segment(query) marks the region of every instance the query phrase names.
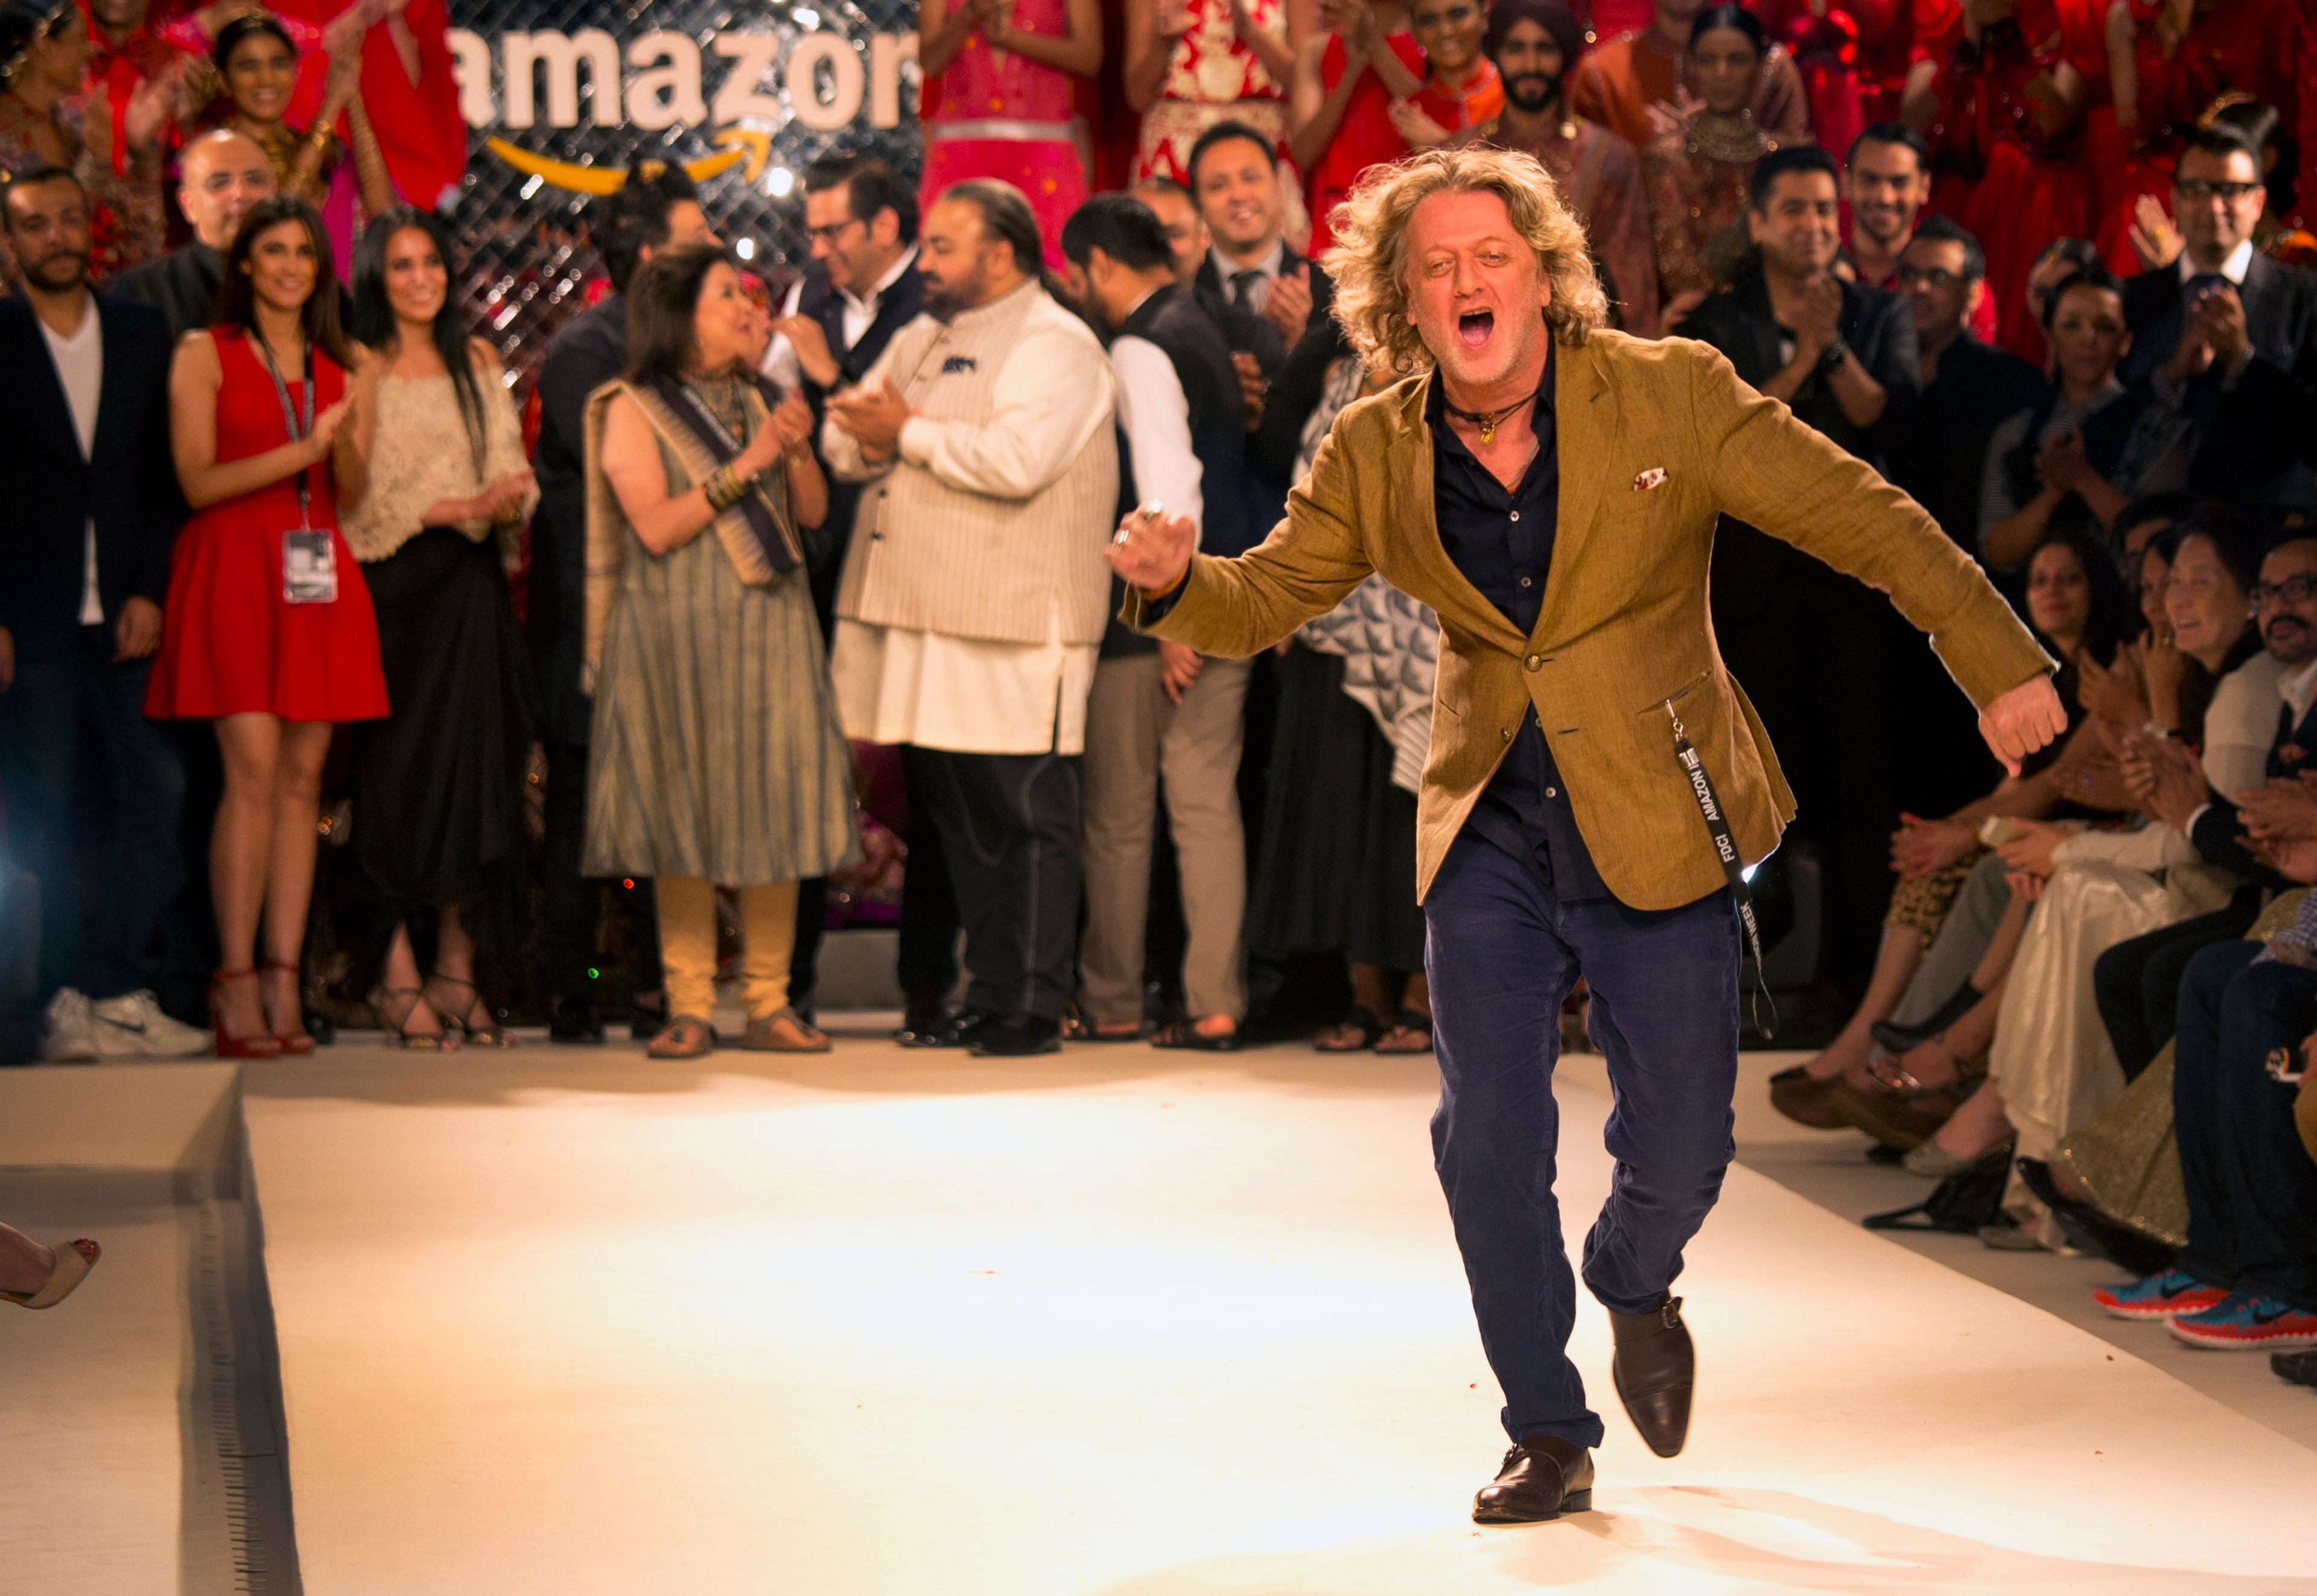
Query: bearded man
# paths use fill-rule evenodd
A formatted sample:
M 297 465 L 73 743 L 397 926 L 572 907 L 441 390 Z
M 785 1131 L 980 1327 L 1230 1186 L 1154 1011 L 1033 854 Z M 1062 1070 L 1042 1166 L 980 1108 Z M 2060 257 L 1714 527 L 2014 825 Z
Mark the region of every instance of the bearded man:
M 1433 1144 L 1512 1447 L 1473 1511 L 1481 1523 L 1537 1521 L 1590 1506 L 1600 1426 L 1566 1350 L 1576 1304 L 1552 1188 L 1558 1118 L 1551 1089 L 1561 1001 L 1581 975 L 1617 1099 L 1606 1131 L 1615 1181 L 1584 1247 L 1583 1279 L 1612 1315 L 1615 1383 L 1630 1418 L 1659 1457 L 1680 1451 L 1688 1426 L 1695 1351 L 1671 1286 L 1731 1159 L 1741 945 L 1750 927 L 1742 870 L 1773 850 L 1794 805 L 1759 721 L 1718 658 L 1707 611 L 1712 534 L 1726 513 L 1886 591 L 1980 709 L 1986 740 L 2011 767 L 2065 729 L 2047 658 L 1978 569 L 1910 498 L 1740 380 L 1722 355 L 1689 339 L 1647 342 L 1612 331 L 1581 229 L 1533 157 L 1476 147 L 1429 152 L 1366 175 L 1337 219 L 1337 315 L 1362 355 L 1410 377 L 1345 409 L 1266 542 L 1236 560 L 1199 555 L 1186 518 L 1136 512 L 1116 533 L 1107 558 L 1131 587 L 1123 619 L 1212 656 L 1251 655 L 1329 609 L 1373 571 L 1438 611 L 1443 636 L 1432 745 L 1419 799 L 1418 858 L 1443 1088 Z

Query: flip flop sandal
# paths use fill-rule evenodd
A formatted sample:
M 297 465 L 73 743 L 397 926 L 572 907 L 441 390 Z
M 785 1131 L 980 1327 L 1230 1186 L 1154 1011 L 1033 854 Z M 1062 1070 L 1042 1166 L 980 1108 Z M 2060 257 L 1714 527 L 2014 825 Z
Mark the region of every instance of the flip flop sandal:
M 1330 1054 L 1342 1054 L 1373 1049 L 1387 1027 L 1364 1009 L 1355 1005 L 1342 1018 L 1312 1038 L 1311 1045 L 1316 1051 Z M 1346 1028 L 1356 1029 L 1360 1034 L 1358 1041 L 1334 1040 Z
M 1434 1053 L 1433 1021 L 1430 1016 L 1410 1009 L 1402 1009 L 1392 1025 L 1378 1041 L 1374 1049 L 1380 1055 L 1420 1055 Z M 1390 1037 L 1400 1032 L 1421 1033 L 1422 1044 L 1416 1046 L 1391 1045 Z
M 1224 1053 L 1237 1051 L 1240 1041 L 1238 1031 L 1214 1036 L 1200 1033 L 1192 1021 L 1178 1018 L 1161 1027 L 1150 1036 L 1150 1045 L 1157 1048 Z
M 647 1046 L 647 1056 L 658 1059 L 688 1059 L 704 1056 L 712 1052 L 716 1044 L 716 1033 L 707 1020 L 693 1015 L 679 1015 L 671 1018 Z

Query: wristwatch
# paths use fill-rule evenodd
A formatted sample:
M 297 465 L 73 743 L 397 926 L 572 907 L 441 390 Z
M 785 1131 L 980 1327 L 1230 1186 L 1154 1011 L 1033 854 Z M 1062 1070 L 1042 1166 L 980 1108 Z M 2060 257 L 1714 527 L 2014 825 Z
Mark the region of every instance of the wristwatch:
M 1840 366 L 1850 352 L 1846 340 L 1838 334 L 1822 351 L 1817 361 L 1816 372 L 1820 374 L 1830 374 Z

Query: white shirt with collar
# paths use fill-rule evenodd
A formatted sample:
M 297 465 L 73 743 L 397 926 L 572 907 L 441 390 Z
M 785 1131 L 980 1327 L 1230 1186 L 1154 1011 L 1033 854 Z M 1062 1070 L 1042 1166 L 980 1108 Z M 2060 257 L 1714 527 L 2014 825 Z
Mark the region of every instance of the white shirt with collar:
M 1215 270 L 1226 299 L 1235 301 L 1234 279 L 1244 272 L 1252 271 L 1259 274 L 1248 283 L 1248 306 L 1259 314 L 1266 309 L 1271 288 L 1284 268 L 1285 247 L 1284 240 L 1275 239 L 1266 253 L 1250 265 L 1242 265 L 1227 256 L 1218 246 L 1211 245 L 1209 258 Z
M 2222 263 L 2218 273 L 2233 285 L 2241 288 L 2248 273 L 2254 253 L 2254 244 L 2249 238 L 2241 242 Z M 2184 287 L 2195 277 L 2203 274 L 2194 265 L 2188 253 L 2184 249 L 2176 263 L 2180 282 Z
M 68 337 L 59 337 L 42 318 L 36 318 L 71 413 L 84 460 L 92 460 L 102 390 L 103 350 L 101 318 L 93 297 L 84 293 L 81 323 Z M 92 517 L 85 525 L 84 545 L 84 587 L 78 620 L 83 625 L 102 624 L 104 618 L 98 578 L 96 531 Z
M 917 261 L 919 247 L 911 243 L 864 296 L 856 296 L 848 287 L 836 290 L 841 302 L 845 350 L 831 352 L 840 355 L 858 343 L 876 318 L 886 292 Z M 784 334 L 774 336 L 759 370 L 786 391 L 792 391 L 801 386 L 802 372 L 793 347 Z M 783 317 L 797 315 L 806 278 L 801 275 L 792 285 L 778 313 Z
M 1203 531 L 1203 469 L 1194 449 L 1189 425 L 1187 398 L 1171 360 L 1157 344 L 1140 336 L 1123 334 L 1113 340 L 1109 357 L 1117 380 L 1116 408 L 1128 442 L 1137 503 L 1164 505 L 1167 514 L 1185 516 Z M 1147 292 L 1128 313 L 1129 318 L 1150 298 Z

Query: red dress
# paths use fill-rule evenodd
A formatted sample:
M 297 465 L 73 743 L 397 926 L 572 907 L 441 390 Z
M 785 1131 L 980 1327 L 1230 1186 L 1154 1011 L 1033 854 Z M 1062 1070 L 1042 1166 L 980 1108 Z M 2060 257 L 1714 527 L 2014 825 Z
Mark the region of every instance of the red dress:
M 294 722 L 346 722 L 382 718 L 389 713 L 374 614 L 359 565 L 338 533 L 331 477 L 326 462 L 308 469 L 309 525 L 331 533 L 338 591 L 331 603 L 288 604 L 283 592 L 283 537 L 300 523 L 294 477 L 199 511 L 183 527 L 175 542 L 161 647 L 151 675 L 145 713 L 157 718 L 207 719 L 257 711 Z M 223 373 L 216 401 L 217 459 L 227 462 L 261 454 L 290 441 L 272 378 L 245 330 L 221 326 L 212 330 Z M 310 353 L 318 413 L 344 395 L 344 373 L 318 349 Z M 302 381 L 288 383 L 291 405 L 303 412 Z
M 1370 69 L 1360 75 L 1335 133 L 1311 173 L 1309 201 L 1312 229 L 1309 255 L 1317 260 L 1333 242 L 1328 213 L 1346 198 L 1362 174 L 1373 165 L 1399 160 L 1409 152 L 1390 115 L 1391 96 L 1376 73 Z M 1411 31 L 1404 29 L 1386 36 L 1386 44 L 1408 69 L 1420 78 L 1426 75 L 1426 59 Z M 1347 59 L 1341 36 L 1329 36 L 1322 59 L 1322 88 L 1331 90 L 1347 70 Z

